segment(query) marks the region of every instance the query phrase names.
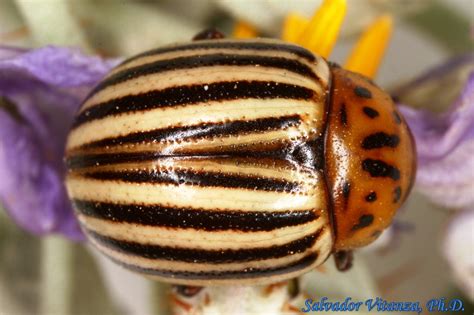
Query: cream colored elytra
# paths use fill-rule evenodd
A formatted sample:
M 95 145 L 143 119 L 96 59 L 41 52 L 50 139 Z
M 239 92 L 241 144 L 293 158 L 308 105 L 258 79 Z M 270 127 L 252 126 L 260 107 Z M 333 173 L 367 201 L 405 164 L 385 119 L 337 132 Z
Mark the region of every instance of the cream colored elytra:
M 82 226 L 92 243 L 110 258 L 130 269 L 159 280 L 179 284 L 197 285 L 271 283 L 295 277 L 322 263 L 331 252 L 333 243 L 328 214 L 327 192 L 322 172 L 326 92 L 328 88 L 329 70 L 325 61 L 300 47 L 273 40 L 221 40 L 199 41 L 166 47 L 133 58 L 114 69 L 84 102 L 69 136 L 66 153 L 68 165 L 67 187 Z

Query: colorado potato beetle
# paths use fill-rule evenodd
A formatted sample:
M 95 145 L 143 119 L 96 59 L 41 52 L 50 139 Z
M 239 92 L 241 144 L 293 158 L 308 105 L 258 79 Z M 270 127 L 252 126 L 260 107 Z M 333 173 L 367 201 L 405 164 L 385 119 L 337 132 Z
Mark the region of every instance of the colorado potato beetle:
M 191 42 L 163 47 L 137 55 L 121 63 L 97 85 L 84 102 L 77 115 L 67 142 L 66 155 L 68 170 L 66 185 L 82 228 L 92 243 L 112 260 L 134 271 L 159 280 L 177 284 L 192 285 L 271 283 L 298 276 L 322 264 L 332 252 L 347 265 L 348 251 L 372 243 L 390 223 L 395 213 L 410 191 L 415 172 L 415 148 L 409 129 L 390 97 L 367 78 L 345 70 L 298 46 L 273 39 L 229 40 L 214 32 L 203 32 Z

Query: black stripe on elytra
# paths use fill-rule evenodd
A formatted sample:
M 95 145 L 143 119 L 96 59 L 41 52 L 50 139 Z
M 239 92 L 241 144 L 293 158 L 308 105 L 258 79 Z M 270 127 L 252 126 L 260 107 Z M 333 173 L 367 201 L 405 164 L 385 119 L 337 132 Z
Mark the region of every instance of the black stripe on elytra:
M 394 180 L 400 180 L 400 171 L 395 167 L 380 160 L 369 159 L 365 159 L 362 163 L 363 170 L 369 172 L 372 177 L 388 177 Z
M 246 268 L 241 270 L 223 271 L 204 271 L 200 272 L 196 271 L 181 271 L 161 269 L 147 268 L 129 264 L 123 262 L 106 254 L 110 259 L 126 268 L 145 275 L 154 276 L 158 276 L 168 278 L 188 280 L 214 280 L 241 279 L 265 278 L 293 272 L 306 268 L 315 262 L 318 257 L 318 253 L 312 253 L 296 261 L 282 266 L 267 268 Z
M 366 227 L 371 225 L 373 223 L 374 219 L 373 215 L 369 214 L 364 214 L 359 218 L 359 222 L 352 227 L 352 231 L 358 230 Z
M 163 90 L 153 91 L 135 95 L 129 95 L 98 104 L 92 107 L 86 109 L 78 115 L 74 123 L 73 128 L 90 121 L 103 118 L 110 115 L 115 115 L 129 112 L 142 111 L 158 108 L 172 107 L 179 105 L 189 105 L 214 101 L 227 101 L 231 100 L 255 98 L 260 99 L 273 99 L 280 98 L 289 99 L 308 100 L 313 98 L 315 93 L 310 89 L 300 86 L 289 84 L 275 82 L 257 81 L 231 81 L 205 84 L 171 87 Z
M 217 40 L 210 42 L 201 42 L 163 47 L 145 52 L 130 58 L 122 62 L 121 66 L 143 57 L 178 51 L 204 49 L 225 49 L 246 50 L 269 51 L 280 51 L 292 53 L 298 56 L 306 59 L 311 62 L 315 62 L 316 60 L 315 56 L 309 51 L 301 46 L 276 43 L 270 43 L 251 41 L 222 41 Z
M 363 107 L 363 111 L 369 118 L 373 119 L 379 116 L 379 112 L 376 110 L 370 107 L 366 106 Z
M 82 214 L 92 217 L 115 222 L 136 224 L 159 227 L 165 227 L 185 229 L 186 228 L 209 231 L 234 230 L 247 232 L 260 231 L 269 231 L 286 227 L 300 225 L 317 220 L 320 216 L 313 210 L 289 211 L 234 211 L 228 210 L 224 211 L 212 210 L 179 208 L 156 205 L 118 204 L 81 200 L 74 199 L 73 204 L 75 209 Z
M 228 263 L 256 261 L 261 260 L 279 258 L 305 252 L 314 245 L 324 230 L 323 227 L 313 234 L 305 236 L 294 241 L 281 245 L 233 250 L 234 249 L 218 249 L 212 250 L 197 248 L 189 248 L 165 246 L 146 244 L 116 239 L 88 230 L 88 235 L 101 244 L 116 251 L 129 255 L 143 257 L 149 259 L 160 259 L 185 262 L 217 264 Z
M 153 183 L 179 185 L 183 184 L 199 186 L 232 188 L 280 192 L 297 192 L 301 190 L 300 184 L 296 182 L 290 182 L 282 179 L 270 178 L 264 178 L 240 174 L 234 174 L 211 172 L 197 172 L 189 170 L 175 170 L 171 171 L 150 169 L 152 170 L 142 170 L 134 171 L 130 170 L 124 171 L 101 171 L 86 173 L 82 175 L 86 178 L 90 178 L 100 180 L 115 180 L 133 183 Z
M 135 162 L 149 161 L 157 159 L 163 156 L 162 152 L 153 151 L 147 152 L 148 151 L 143 152 L 117 153 L 103 153 L 93 154 L 75 155 L 71 156 L 66 159 L 66 164 L 69 169 L 75 169 L 112 164 Z
M 237 158 L 252 158 L 261 159 L 268 158 L 274 160 L 283 162 L 294 161 L 302 163 L 294 157 L 294 150 L 293 143 L 287 143 L 283 142 L 275 148 L 267 150 L 265 145 L 262 145 L 262 148 L 253 148 L 246 150 L 238 150 L 234 148 L 224 149 L 219 149 L 218 151 L 194 152 L 185 152 L 176 154 L 172 153 L 164 153 L 161 151 L 146 151 L 130 152 L 108 153 L 82 153 L 71 155 L 66 158 L 66 164 L 69 170 L 73 170 L 82 168 L 107 165 L 134 162 L 155 161 L 161 158 L 182 158 L 191 155 L 198 155 L 201 157 L 221 157 L 223 156 Z M 321 157 L 317 153 L 322 151 L 313 150 L 311 154 L 317 157 Z M 313 165 L 317 165 L 317 159 Z
M 344 102 L 341 106 L 340 111 L 340 119 L 341 123 L 345 128 L 347 125 L 347 115 L 346 106 Z
M 356 86 L 354 89 L 354 93 L 359 97 L 365 98 L 367 99 L 371 99 L 372 97 L 372 93 L 367 88 L 360 86 Z
M 227 122 L 211 123 L 204 123 L 199 125 L 182 127 L 174 127 L 141 132 L 132 133 L 124 136 L 112 137 L 92 142 L 81 146 L 81 148 L 91 148 L 135 143 L 154 142 L 184 140 L 182 141 L 233 135 L 241 135 L 250 133 L 267 132 L 265 131 L 285 129 L 301 124 L 301 117 L 298 115 L 290 115 L 288 116 L 263 118 L 252 120 L 239 120 Z
M 99 83 L 91 92 L 92 94 L 106 87 L 147 75 L 183 69 L 187 69 L 218 66 L 252 66 L 266 68 L 275 68 L 293 72 L 312 79 L 318 81 L 319 79 L 313 70 L 308 66 L 297 60 L 280 57 L 275 57 L 251 55 L 215 54 L 200 55 L 172 58 L 174 59 L 161 60 L 123 70 L 110 76 Z
M 400 186 L 399 186 L 395 188 L 393 192 L 393 203 L 397 203 L 400 199 L 402 194 L 402 191 Z
M 367 150 L 376 149 L 384 147 L 389 147 L 393 148 L 397 147 L 400 141 L 400 139 L 397 135 L 393 134 L 388 134 L 384 132 L 378 132 L 365 137 L 362 143 L 362 148 L 366 149 Z

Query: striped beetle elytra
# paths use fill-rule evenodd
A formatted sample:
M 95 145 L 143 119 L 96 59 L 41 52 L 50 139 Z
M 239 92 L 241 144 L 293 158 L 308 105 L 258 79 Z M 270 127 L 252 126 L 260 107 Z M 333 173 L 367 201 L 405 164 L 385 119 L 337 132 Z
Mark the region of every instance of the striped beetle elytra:
M 259 284 L 276 282 L 298 276 L 323 263 L 332 252 L 338 257 L 340 270 L 350 266 L 350 250 L 369 244 L 389 225 L 395 213 L 410 191 L 416 169 L 414 143 L 408 128 L 390 97 L 367 78 L 345 70 L 296 45 L 269 39 L 231 40 L 209 33 L 201 33 L 191 42 L 162 47 L 128 59 L 111 71 L 87 97 L 77 115 L 69 136 L 66 151 L 68 192 L 82 227 L 89 239 L 102 253 L 127 268 L 158 280 L 187 285 L 240 284 Z

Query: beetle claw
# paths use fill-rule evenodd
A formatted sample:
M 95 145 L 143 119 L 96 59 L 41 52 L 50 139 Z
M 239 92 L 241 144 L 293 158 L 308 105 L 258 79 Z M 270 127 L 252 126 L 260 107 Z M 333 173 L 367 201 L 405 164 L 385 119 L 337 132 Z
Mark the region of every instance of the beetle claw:
M 194 36 L 192 40 L 195 41 L 200 40 L 219 39 L 225 38 L 225 35 L 216 29 L 205 29 Z
M 334 253 L 334 257 L 336 268 L 340 271 L 346 271 L 350 269 L 351 269 L 353 262 L 353 251 L 349 250 L 347 251 L 338 251 Z
M 300 293 L 300 283 L 299 278 L 294 278 L 289 281 L 288 289 L 289 295 L 291 299 L 296 298 Z
M 178 294 L 189 298 L 194 296 L 198 294 L 203 288 L 203 287 L 196 286 L 180 285 L 176 285 L 175 287 L 176 291 Z

